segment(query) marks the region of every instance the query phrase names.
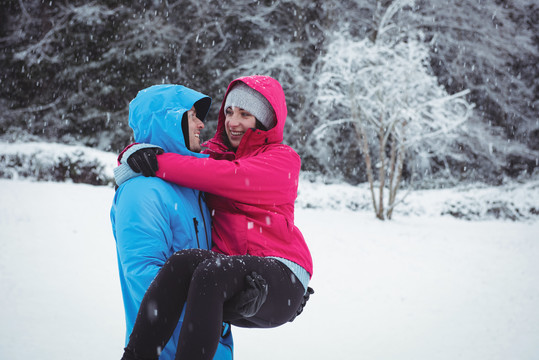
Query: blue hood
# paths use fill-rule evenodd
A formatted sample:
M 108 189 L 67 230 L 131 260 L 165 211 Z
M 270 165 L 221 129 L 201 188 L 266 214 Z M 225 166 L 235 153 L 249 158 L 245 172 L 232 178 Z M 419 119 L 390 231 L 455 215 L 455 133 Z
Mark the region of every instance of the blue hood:
M 195 106 L 198 118 L 204 121 L 212 100 L 206 95 L 180 85 L 165 84 L 152 86 L 140 91 L 129 105 L 129 125 L 134 131 L 135 142 L 152 144 L 162 147 L 164 151 L 200 157 L 206 156 L 192 152 L 186 148 L 182 127 L 183 114 Z

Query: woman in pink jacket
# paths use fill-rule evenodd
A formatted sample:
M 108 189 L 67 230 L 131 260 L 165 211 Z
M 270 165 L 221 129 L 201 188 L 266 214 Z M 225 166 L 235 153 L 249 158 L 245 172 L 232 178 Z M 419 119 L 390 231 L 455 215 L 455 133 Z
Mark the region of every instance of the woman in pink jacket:
M 287 114 L 284 92 L 278 81 L 266 76 L 249 76 L 234 80 L 229 85 L 219 113 L 217 132 L 205 145 L 210 158 L 198 158 L 169 153 L 157 155 L 158 167 L 155 175 L 168 181 L 206 192 L 206 201 L 212 212 L 213 251 L 194 249 L 180 251 L 169 258 L 144 296 L 130 340 L 125 350 L 123 359 L 157 359 L 160 349 L 168 341 L 185 305 L 185 316 L 179 342 L 177 359 L 212 359 L 217 346 L 223 320 L 242 327 L 275 327 L 290 321 L 301 307 L 313 269 L 311 255 L 302 234 L 294 224 L 294 209 L 301 161 L 297 153 L 290 147 L 282 144 L 284 127 Z M 237 299 L 240 292 L 244 301 L 250 288 L 263 288 L 261 297 L 255 290 L 253 300 L 257 304 L 245 304 L 244 311 L 238 311 Z M 134 170 L 148 175 L 132 156 L 134 161 L 125 160 Z M 151 156 L 153 152 L 142 149 L 142 157 Z

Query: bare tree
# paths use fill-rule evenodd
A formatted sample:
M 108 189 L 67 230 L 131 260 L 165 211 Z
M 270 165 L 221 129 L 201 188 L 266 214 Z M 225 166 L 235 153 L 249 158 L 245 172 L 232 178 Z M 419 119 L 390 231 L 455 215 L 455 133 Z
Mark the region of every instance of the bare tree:
M 347 126 L 355 132 L 366 166 L 367 177 L 370 185 L 374 211 L 378 219 L 391 219 L 394 207 L 398 204 L 397 193 L 401 185 L 406 161 L 414 161 L 428 165 L 428 159 L 435 156 L 441 158 L 451 156 L 450 145 L 457 135 L 457 131 L 470 116 L 473 106 L 465 100 L 466 90 L 449 96 L 428 68 L 429 52 L 421 33 L 403 34 L 391 19 L 397 11 L 410 1 L 395 1 L 382 16 L 376 37 L 355 41 L 340 33 L 335 34 L 324 58 L 318 82 L 317 111 L 325 121 L 313 133 L 319 140 L 332 139 L 331 130 L 336 127 Z

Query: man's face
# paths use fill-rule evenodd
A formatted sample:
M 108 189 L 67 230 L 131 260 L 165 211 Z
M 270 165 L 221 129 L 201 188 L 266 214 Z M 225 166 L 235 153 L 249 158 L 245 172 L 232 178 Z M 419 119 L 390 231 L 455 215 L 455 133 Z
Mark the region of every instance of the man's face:
M 188 112 L 188 118 L 189 140 L 190 150 L 194 152 L 201 152 L 201 144 L 200 146 L 201 141 L 199 136 L 201 131 L 204 127 L 204 123 L 197 117 L 196 111 L 193 106 Z

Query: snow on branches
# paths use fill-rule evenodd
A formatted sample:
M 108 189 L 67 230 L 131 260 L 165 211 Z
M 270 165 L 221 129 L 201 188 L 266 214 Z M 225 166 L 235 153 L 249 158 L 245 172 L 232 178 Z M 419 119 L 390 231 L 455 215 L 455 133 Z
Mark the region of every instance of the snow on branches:
M 347 34 L 338 33 L 334 34 L 323 61 L 317 83 L 316 112 L 322 120 L 313 133 L 319 142 L 331 139 L 333 129 L 346 127 L 354 133 L 365 162 L 367 175 L 371 188 L 373 205 L 377 218 L 390 219 L 394 207 L 398 202 L 396 196 L 403 177 L 403 171 L 428 171 L 430 159 L 451 156 L 450 146 L 462 129 L 463 123 L 471 116 L 473 105 L 466 101 L 467 90 L 449 95 L 429 69 L 429 49 L 420 32 L 404 33 L 384 15 L 381 21 L 375 39 L 352 40 Z M 396 8 L 391 6 L 387 10 L 391 15 L 395 13 Z M 375 185 L 379 188 L 378 197 L 375 196 Z M 405 167 L 405 162 L 414 165 Z M 383 204 L 387 196 L 387 205 Z

